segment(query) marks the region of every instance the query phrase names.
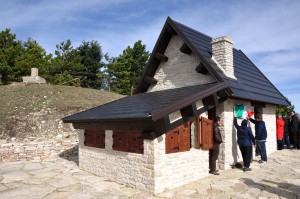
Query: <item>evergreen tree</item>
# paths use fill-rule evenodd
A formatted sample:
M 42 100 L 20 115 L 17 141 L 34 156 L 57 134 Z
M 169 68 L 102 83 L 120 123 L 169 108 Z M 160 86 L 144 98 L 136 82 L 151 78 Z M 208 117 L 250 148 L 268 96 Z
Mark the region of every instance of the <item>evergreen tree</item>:
M 15 65 L 16 57 L 17 57 L 22 53 L 23 49 L 23 47 L 21 41 L 17 41 L 16 39 L 16 35 L 11 33 L 9 29 L 5 29 L 5 30 L 0 32 L 0 84 L 8 84 L 14 81 L 18 81 L 18 76 L 16 79 L 15 72 L 16 72 Z
M 104 57 L 107 62 L 108 63 L 104 64 L 104 68 L 102 74 L 103 83 L 102 88 L 109 91 L 116 90 L 116 88 L 114 88 L 114 86 L 113 82 L 115 79 L 114 74 L 113 76 L 113 72 L 114 64 L 115 64 L 117 59 L 113 57 L 109 57 L 107 52 L 104 56 Z
M 49 77 L 48 69 L 49 65 L 49 61 L 52 55 L 47 55 L 46 51 L 34 40 L 30 38 L 23 44 L 24 47 L 21 54 L 17 57 L 16 56 L 15 62 L 16 62 L 14 70 L 15 77 L 19 79 L 19 81 L 21 81 L 21 77 L 24 76 L 29 76 L 30 74 L 31 68 L 35 67 L 39 69 L 39 75 L 45 77 L 47 80 Z
M 276 107 L 276 114 L 281 114 L 283 116 L 288 117 L 290 113 L 290 112 L 294 111 L 294 107 L 295 109 L 294 105 L 291 104 L 291 101 L 286 97 L 285 97 L 287 101 L 292 105 L 289 106 L 284 106 L 280 105 Z
M 100 68 L 101 70 L 102 66 L 101 60 L 103 56 L 100 44 L 96 41 L 87 42 L 83 41 L 82 45 L 77 48 L 77 53 L 81 58 L 81 64 L 83 65 L 84 69 L 83 73 L 84 73 L 81 80 L 81 86 L 90 88 L 99 89 L 101 88 L 102 78 Z
M 62 42 L 58 45 L 56 45 L 57 50 L 55 52 L 55 56 L 52 60 L 50 72 L 54 78 L 50 79 L 50 82 L 55 84 L 68 85 L 73 85 L 73 83 L 70 84 L 69 77 L 71 76 L 77 82 L 76 85 L 79 86 L 80 84 L 80 80 L 82 79 L 83 75 L 83 71 L 84 69 L 82 64 L 81 63 L 81 57 L 77 54 L 75 48 L 74 50 L 70 40 L 69 39 L 65 42 Z M 67 79 L 64 78 L 67 77 Z M 65 79 L 66 81 L 63 80 Z
M 146 50 L 146 46 L 142 44 L 142 43 L 139 39 L 134 45 L 132 49 L 129 45 L 125 50 L 124 49 L 123 54 L 122 54 L 118 57 L 116 62 L 111 65 L 111 69 L 113 76 L 112 86 L 114 91 L 121 94 L 128 95 L 132 95 L 133 91 L 137 84 L 138 80 L 142 74 L 142 72 L 148 60 L 149 56 L 149 52 L 147 51 Z

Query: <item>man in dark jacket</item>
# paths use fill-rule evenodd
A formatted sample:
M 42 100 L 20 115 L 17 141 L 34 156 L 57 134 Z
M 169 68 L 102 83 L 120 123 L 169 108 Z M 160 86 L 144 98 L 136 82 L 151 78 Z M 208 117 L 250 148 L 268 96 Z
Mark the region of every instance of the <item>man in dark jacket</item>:
M 290 135 L 292 139 L 293 149 L 297 149 L 296 148 L 300 149 L 300 143 L 298 143 L 297 135 L 298 133 L 298 118 L 296 114 L 295 115 L 295 111 L 292 111 L 290 114 L 291 117 L 290 122 Z
M 290 149 L 290 139 L 289 124 L 289 119 L 286 117 L 284 117 L 284 132 L 283 143 L 282 143 L 284 147 L 285 148 Z
M 237 141 L 242 155 L 244 166 L 244 171 L 251 171 L 250 164 L 252 156 L 252 145 L 255 146 L 255 140 L 250 127 L 247 126 L 248 121 L 244 119 L 241 123 L 241 126 L 239 126 L 237 122 L 237 119 L 234 114 L 234 125 L 237 130 Z
M 209 173 L 216 175 L 219 175 L 218 171 L 216 169 L 216 160 L 218 159 L 220 147 L 220 144 L 223 142 L 222 139 L 221 133 L 219 127 L 221 123 L 220 117 L 216 116 L 214 119 L 213 130 L 213 148 L 209 150 Z
M 254 123 L 255 125 L 255 133 L 256 147 L 258 147 L 259 152 L 261 155 L 261 159 L 259 162 L 263 164 L 265 164 L 267 161 L 266 145 L 265 145 L 267 137 L 267 132 L 266 128 L 265 123 L 266 122 L 262 121 L 262 115 L 261 113 L 257 113 L 256 115 L 256 119 L 249 118 L 250 122 Z

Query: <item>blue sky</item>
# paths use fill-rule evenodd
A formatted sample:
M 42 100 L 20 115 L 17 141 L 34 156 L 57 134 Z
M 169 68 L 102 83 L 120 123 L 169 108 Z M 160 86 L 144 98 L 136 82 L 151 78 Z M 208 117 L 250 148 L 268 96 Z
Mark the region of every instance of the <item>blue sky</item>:
M 83 41 L 97 40 L 102 47 L 102 51 L 112 56 L 118 56 L 127 46 L 131 46 L 140 39 L 147 47 L 147 51 L 151 52 L 168 15 L 175 20 L 212 37 L 227 35 L 234 41 L 234 48 L 242 50 L 267 77 L 295 106 L 296 112 L 300 113 L 300 19 L 300 0 L 267 0 L 263 1 L 257 0 L 163 0 L 83 0 L 4 0 L 0 0 L 0 31 L 10 27 L 12 33 L 16 34 L 17 38 L 23 41 L 30 37 L 39 42 L 48 52 L 53 54 L 57 44 L 70 39 L 74 47 L 78 47 Z

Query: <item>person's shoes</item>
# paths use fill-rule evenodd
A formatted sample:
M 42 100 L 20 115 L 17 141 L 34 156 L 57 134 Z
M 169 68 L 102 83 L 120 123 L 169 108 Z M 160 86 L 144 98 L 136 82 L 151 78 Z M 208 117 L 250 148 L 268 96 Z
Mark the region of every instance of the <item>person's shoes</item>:
M 268 162 L 266 161 L 262 161 L 261 164 L 266 164 Z
M 209 171 L 210 174 L 218 175 L 220 174 L 216 171 Z
M 250 168 L 245 167 L 243 170 L 244 172 L 253 170 Z

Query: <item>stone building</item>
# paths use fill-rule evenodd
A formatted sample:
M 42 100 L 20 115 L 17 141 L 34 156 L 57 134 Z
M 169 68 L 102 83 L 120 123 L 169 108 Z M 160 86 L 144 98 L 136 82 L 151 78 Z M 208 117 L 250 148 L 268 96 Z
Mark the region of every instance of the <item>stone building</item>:
M 225 37 L 212 38 L 175 21 L 168 17 L 159 37 L 133 96 L 128 97 L 63 118 L 63 122 L 72 123 L 75 129 L 82 129 L 79 135 L 79 168 L 103 176 L 108 179 L 156 194 L 202 178 L 208 176 L 208 150 L 212 145 L 212 118 L 218 114 L 223 120 L 221 128 L 224 143 L 221 144 L 221 151 L 218 162 L 219 169 L 229 169 L 231 164 L 241 161 L 241 157 L 236 142 L 236 131 L 233 125 L 233 111 L 236 104 L 242 105 L 251 111 L 263 113 L 263 119 L 266 123 L 268 133 L 267 152 L 272 154 L 276 149 L 275 109 L 277 105 L 289 105 L 285 98 L 241 50 L 234 49 L 232 39 Z

